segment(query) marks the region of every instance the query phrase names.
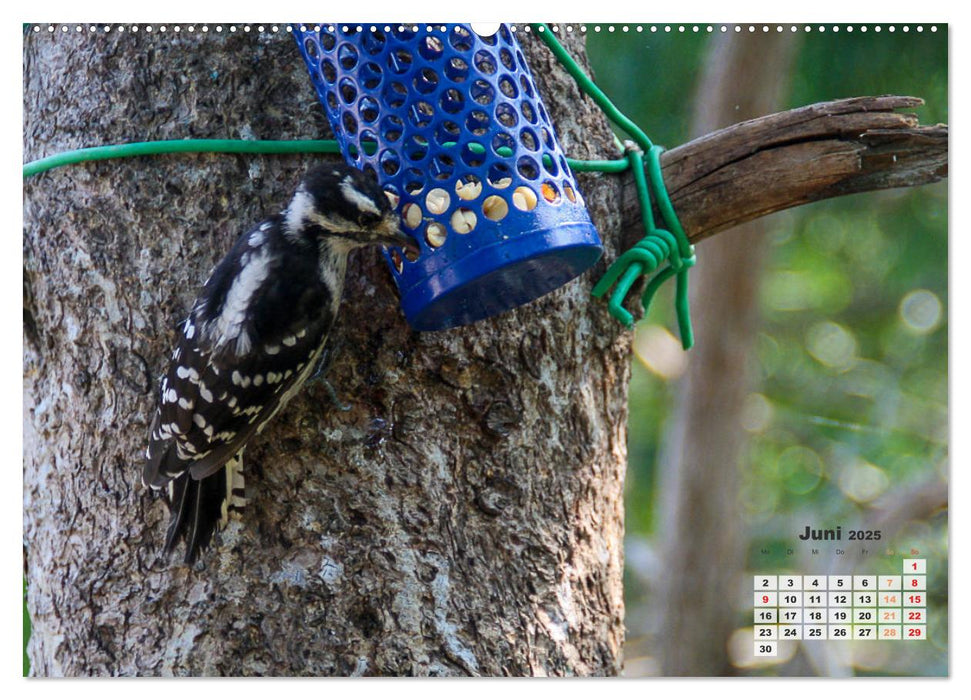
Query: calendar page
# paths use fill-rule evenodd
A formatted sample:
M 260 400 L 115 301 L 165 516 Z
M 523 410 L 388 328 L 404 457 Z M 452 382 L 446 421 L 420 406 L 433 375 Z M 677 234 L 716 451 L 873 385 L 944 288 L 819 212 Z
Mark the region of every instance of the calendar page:
M 949 569 L 949 390 L 949 24 L 666 21 L 642 17 L 671 10 L 642 3 L 631 22 L 467 22 L 468 3 L 452 3 L 445 17 L 420 4 L 388 12 L 378 2 L 264 8 L 266 21 L 35 22 L 22 24 L 22 266 L 2 277 L 23 286 L 23 390 L 22 461 L 22 511 L 24 676 L 146 676 L 939 677 L 950 674 Z
M 790 660 L 802 645 L 803 652 L 826 666 L 854 657 L 871 666 L 890 666 L 904 670 L 919 664 L 946 664 L 947 644 L 946 587 L 946 561 L 935 554 L 914 550 L 875 549 L 866 543 L 866 538 L 880 538 L 880 531 L 844 530 L 840 527 L 828 530 L 807 529 L 797 537 L 853 538 L 858 544 L 827 542 L 825 547 L 812 544 L 786 548 L 782 561 L 766 552 L 764 569 L 755 574 L 752 581 L 752 665 Z M 797 547 L 803 549 L 802 556 L 796 554 Z

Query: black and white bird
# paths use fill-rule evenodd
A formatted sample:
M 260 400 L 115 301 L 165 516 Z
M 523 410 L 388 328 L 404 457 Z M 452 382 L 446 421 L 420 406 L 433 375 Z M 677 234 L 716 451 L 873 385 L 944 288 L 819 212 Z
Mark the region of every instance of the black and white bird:
M 311 171 L 304 178 L 286 209 L 241 236 L 206 282 L 184 323 L 167 372 L 161 377 L 158 407 L 151 429 L 143 475 L 143 483 L 157 490 L 167 486 L 171 517 L 164 548 L 170 553 L 181 538 L 186 542 L 184 562 L 191 564 L 232 510 L 245 504 L 241 462 L 247 443 L 282 409 L 314 372 L 339 308 L 349 251 L 357 247 L 380 244 L 417 250 L 415 242 L 399 230 L 399 219 L 384 191 L 366 174 L 344 165 L 331 164 Z

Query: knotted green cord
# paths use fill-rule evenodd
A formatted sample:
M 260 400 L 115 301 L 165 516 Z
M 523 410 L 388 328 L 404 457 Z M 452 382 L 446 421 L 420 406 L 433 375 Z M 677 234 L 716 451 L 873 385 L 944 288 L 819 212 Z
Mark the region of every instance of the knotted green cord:
M 660 164 L 661 148 L 654 145 L 645 133 L 615 106 L 603 91 L 586 75 L 545 24 L 532 24 L 532 28 L 578 85 L 612 121 L 634 140 L 636 147 L 627 147 L 627 158 L 634 173 L 646 235 L 637 245 L 614 262 L 592 292 L 593 296 L 602 297 L 614 282 L 621 278 L 608 304 L 611 314 L 627 326 L 633 326 L 633 317 L 621 305 L 630 288 L 642 274 L 651 274 L 666 257 L 669 265 L 651 279 L 641 299 L 646 313 L 658 288 L 673 275 L 677 275 L 676 299 L 675 304 L 682 344 L 686 350 L 694 344 L 688 297 L 688 269 L 695 264 L 694 252 L 675 213 L 664 184 Z M 668 230 L 657 228 L 653 218 L 651 193 Z M 669 253 L 663 256 L 664 250 L 657 240 L 664 241 Z M 647 176 L 646 180 L 643 154 L 647 154 Z

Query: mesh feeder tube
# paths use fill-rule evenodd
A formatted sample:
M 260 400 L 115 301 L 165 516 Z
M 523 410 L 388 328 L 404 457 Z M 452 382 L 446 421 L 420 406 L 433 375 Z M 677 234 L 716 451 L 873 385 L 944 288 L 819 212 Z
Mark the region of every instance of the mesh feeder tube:
M 603 249 L 519 45 L 505 24 L 492 36 L 479 36 L 467 24 L 436 25 L 433 32 L 398 26 L 389 31 L 356 30 L 357 24 L 295 26 L 294 35 L 346 162 L 373 173 L 395 202 L 405 230 L 419 240 L 418 256 L 393 247 L 385 252 L 408 321 L 417 330 L 438 330 L 468 324 L 520 306 L 560 287 L 596 263 Z

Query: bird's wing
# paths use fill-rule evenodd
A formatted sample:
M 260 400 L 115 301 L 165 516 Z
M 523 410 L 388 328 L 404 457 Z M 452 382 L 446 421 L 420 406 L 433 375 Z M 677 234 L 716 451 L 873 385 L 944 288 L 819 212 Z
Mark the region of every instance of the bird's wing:
M 171 364 L 161 383 L 159 408 L 153 426 L 143 480 L 156 489 L 189 469 L 196 480 L 218 470 L 293 396 L 312 371 L 323 342 L 334 320 L 339 293 L 319 280 L 316 256 L 282 243 L 281 218 L 273 217 L 239 238 L 233 248 L 215 268 L 183 326 Z
M 184 327 L 176 355 L 162 384 L 160 403 L 152 433 L 144 477 L 146 484 L 159 487 L 190 469 L 194 479 L 200 479 L 218 470 L 294 395 L 313 370 L 320 352 L 321 334 L 302 330 L 253 346 L 242 356 L 211 351 L 194 342 L 199 330 L 192 334 L 192 319 Z

